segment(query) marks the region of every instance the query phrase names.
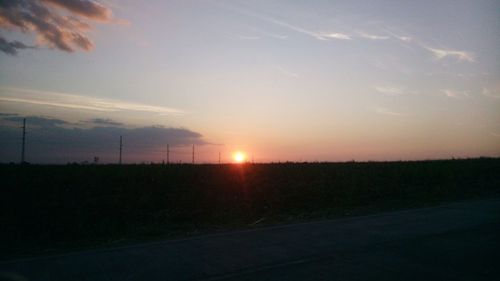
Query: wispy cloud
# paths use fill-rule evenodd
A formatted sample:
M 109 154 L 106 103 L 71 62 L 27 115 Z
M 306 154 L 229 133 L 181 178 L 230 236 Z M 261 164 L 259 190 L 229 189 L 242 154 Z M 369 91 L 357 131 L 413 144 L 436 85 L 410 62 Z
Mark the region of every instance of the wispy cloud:
M 243 35 L 237 34 L 236 37 L 241 40 L 257 40 L 262 39 L 258 36 Z
M 396 116 L 403 116 L 403 114 L 398 112 L 393 111 L 384 107 L 376 107 L 375 110 L 377 113 L 385 115 Z
M 386 40 L 390 38 L 389 36 L 385 36 L 379 35 L 369 34 L 362 31 L 357 31 L 358 35 L 363 38 L 373 40 Z
M 326 41 L 334 39 L 341 40 L 348 40 L 352 39 L 349 35 L 341 33 L 335 32 L 325 32 L 313 31 L 303 27 L 297 25 L 291 24 L 282 20 L 267 16 L 255 13 L 248 10 L 236 7 L 232 5 L 221 5 L 221 7 L 231 10 L 244 15 L 256 18 L 261 20 L 287 29 L 295 32 L 307 35 L 316 39 Z M 286 39 L 286 36 L 275 37 L 281 39 Z
M 336 33 L 338 32 L 333 33 L 321 32 L 315 32 L 317 33 L 313 33 L 315 38 L 319 40 L 329 40 L 333 39 L 342 40 L 352 40 L 352 39 L 349 35 L 341 33 Z
M 254 15 L 252 15 L 269 22 L 289 29 L 293 31 L 307 35 L 316 39 L 326 41 L 334 39 L 341 40 L 350 40 L 352 39 L 349 35 L 341 33 L 335 32 L 318 32 L 312 31 L 302 27 L 298 26 L 279 20 L 273 18 Z
M 452 98 L 460 98 L 459 94 L 449 89 L 444 89 L 440 90 L 441 93 L 446 96 Z
M 289 37 L 286 35 L 278 34 L 262 31 L 263 33 L 264 34 L 268 36 L 273 38 L 283 40 L 285 40 Z
M 115 100 L 90 97 L 70 94 L 36 90 L 15 88 L 6 88 L 0 87 L 0 101 L 30 104 L 57 107 L 71 109 L 87 110 L 105 112 L 129 111 L 146 112 L 154 113 L 162 115 L 180 115 L 185 113 L 184 111 L 177 109 L 166 107 L 148 105 L 144 104 L 127 102 Z
M 259 37 L 268 37 L 281 40 L 285 40 L 289 37 L 287 35 L 281 34 L 276 33 L 268 31 L 253 27 L 250 27 L 250 28 L 254 33 L 259 34 Z
M 448 89 L 441 89 L 440 92 L 443 95 L 450 98 L 461 99 L 466 98 L 470 96 L 468 92 L 466 91 L 460 91 Z
M 296 73 L 290 71 L 279 66 L 275 66 L 274 68 L 283 74 L 290 77 L 297 78 L 300 76 Z
M 390 28 L 386 26 L 381 29 L 386 33 L 399 40 L 406 43 L 410 43 L 411 42 L 415 40 L 411 37 L 407 35 L 402 35 L 395 32 Z
M 500 99 L 500 94 L 495 94 L 491 92 L 491 91 L 486 88 L 483 88 L 482 93 L 483 96 L 490 98 L 496 99 Z
M 395 96 L 401 95 L 405 92 L 401 88 L 393 86 L 375 86 L 374 89 L 378 92 L 386 95 Z
M 443 48 L 436 48 L 432 47 L 404 31 L 394 31 L 394 29 L 383 25 L 380 29 L 384 35 L 374 34 L 359 30 L 357 31 L 353 31 L 353 36 L 346 33 L 336 32 L 314 31 L 307 28 L 278 19 L 253 12 L 233 6 L 224 6 L 224 7 L 232 10 L 276 25 L 293 31 L 299 33 L 304 34 L 321 41 L 340 40 L 352 40 L 357 38 L 361 38 L 371 40 L 387 40 L 393 38 L 404 43 L 403 46 L 413 50 L 414 47 L 422 48 L 431 53 L 432 56 L 437 60 L 442 60 L 448 58 L 454 59 L 460 62 L 475 62 L 475 57 L 474 53 L 467 51 Z
M 417 38 L 408 36 L 406 32 L 399 32 L 401 34 L 395 33 L 392 29 L 388 27 L 384 27 L 382 30 L 386 33 L 399 40 L 406 43 L 414 43 L 412 44 L 427 51 L 437 60 L 449 59 L 453 59 L 459 62 L 475 62 L 475 54 L 469 51 L 445 48 L 441 48 L 431 47 L 431 45 Z M 406 35 L 401 35 L 403 33 Z
M 408 43 L 413 41 L 412 37 L 406 36 L 396 36 L 398 37 L 395 37 L 401 41 Z
M 339 39 L 338 37 L 342 37 L 343 34 L 337 33 L 333 33 L 315 32 L 302 27 L 291 24 L 288 23 L 283 21 L 268 17 L 254 15 L 261 19 L 282 27 L 284 27 L 290 30 L 307 35 L 316 39 L 320 40 L 324 40 Z
M 423 44 L 421 44 L 422 47 L 432 53 L 435 58 L 435 59 L 439 60 L 447 58 L 453 58 L 459 61 L 475 62 L 475 57 L 473 53 L 465 51 L 462 51 L 447 49 L 432 48 Z

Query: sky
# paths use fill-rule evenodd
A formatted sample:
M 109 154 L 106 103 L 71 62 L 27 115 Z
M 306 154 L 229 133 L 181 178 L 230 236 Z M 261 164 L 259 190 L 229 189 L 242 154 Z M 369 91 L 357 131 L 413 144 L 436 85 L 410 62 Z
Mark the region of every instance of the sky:
M 8 0 L 0 5 L 0 162 L 16 162 L 20 160 L 22 118 L 27 119 L 26 160 L 33 163 L 59 163 L 91 161 L 97 156 L 103 164 L 118 161 L 119 135 L 124 136 L 123 160 L 128 163 L 166 161 L 166 145 L 170 144 L 170 162 L 190 162 L 193 143 L 197 163 L 218 162 L 219 152 L 223 162 L 231 162 L 234 151 L 241 151 L 256 162 L 299 161 L 375 161 L 432 159 L 487 156 L 500 157 L 500 2 L 483 0 L 401 1 L 330 1 L 282 0 L 266 1 L 178 0 L 160 1 L 100 0 Z

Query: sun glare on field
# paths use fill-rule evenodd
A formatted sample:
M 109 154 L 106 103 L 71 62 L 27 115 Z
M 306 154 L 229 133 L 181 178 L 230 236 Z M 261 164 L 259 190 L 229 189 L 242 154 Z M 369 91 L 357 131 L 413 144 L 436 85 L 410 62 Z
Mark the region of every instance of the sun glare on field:
M 246 159 L 246 157 L 245 153 L 241 152 L 242 151 L 238 151 L 233 154 L 233 159 L 235 163 L 244 163 Z

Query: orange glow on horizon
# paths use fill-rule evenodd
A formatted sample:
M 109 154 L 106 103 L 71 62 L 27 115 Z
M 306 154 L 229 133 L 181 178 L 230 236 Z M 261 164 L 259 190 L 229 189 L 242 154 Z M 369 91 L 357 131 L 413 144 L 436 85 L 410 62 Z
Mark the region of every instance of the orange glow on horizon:
M 246 157 L 247 158 L 245 153 L 240 151 L 236 151 L 233 155 L 233 159 L 235 163 L 243 163 L 246 161 Z

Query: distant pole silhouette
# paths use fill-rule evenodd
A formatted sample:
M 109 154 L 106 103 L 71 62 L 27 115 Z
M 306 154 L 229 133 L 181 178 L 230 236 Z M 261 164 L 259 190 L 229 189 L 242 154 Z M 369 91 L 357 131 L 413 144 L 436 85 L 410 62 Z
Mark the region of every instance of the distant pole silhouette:
M 192 148 L 192 164 L 195 164 L 195 146 L 193 143 Z
M 121 166 L 122 162 L 122 151 L 123 145 L 122 140 L 122 136 L 120 136 L 119 152 L 119 163 Z
M 167 144 L 167 164 L 169 164 L 170 163 L 169 158 L 169 144 Z
M 218 154 L 219 158 L 218 156 L 218 162 L 220 166 L 221 163 L 221 153 L 219 152 Z
M 22 143 L 21 160 L 21 164 L 25 163 L 25 144 L 26 126 L 26 118 L 23 119 L 22 134 Z

